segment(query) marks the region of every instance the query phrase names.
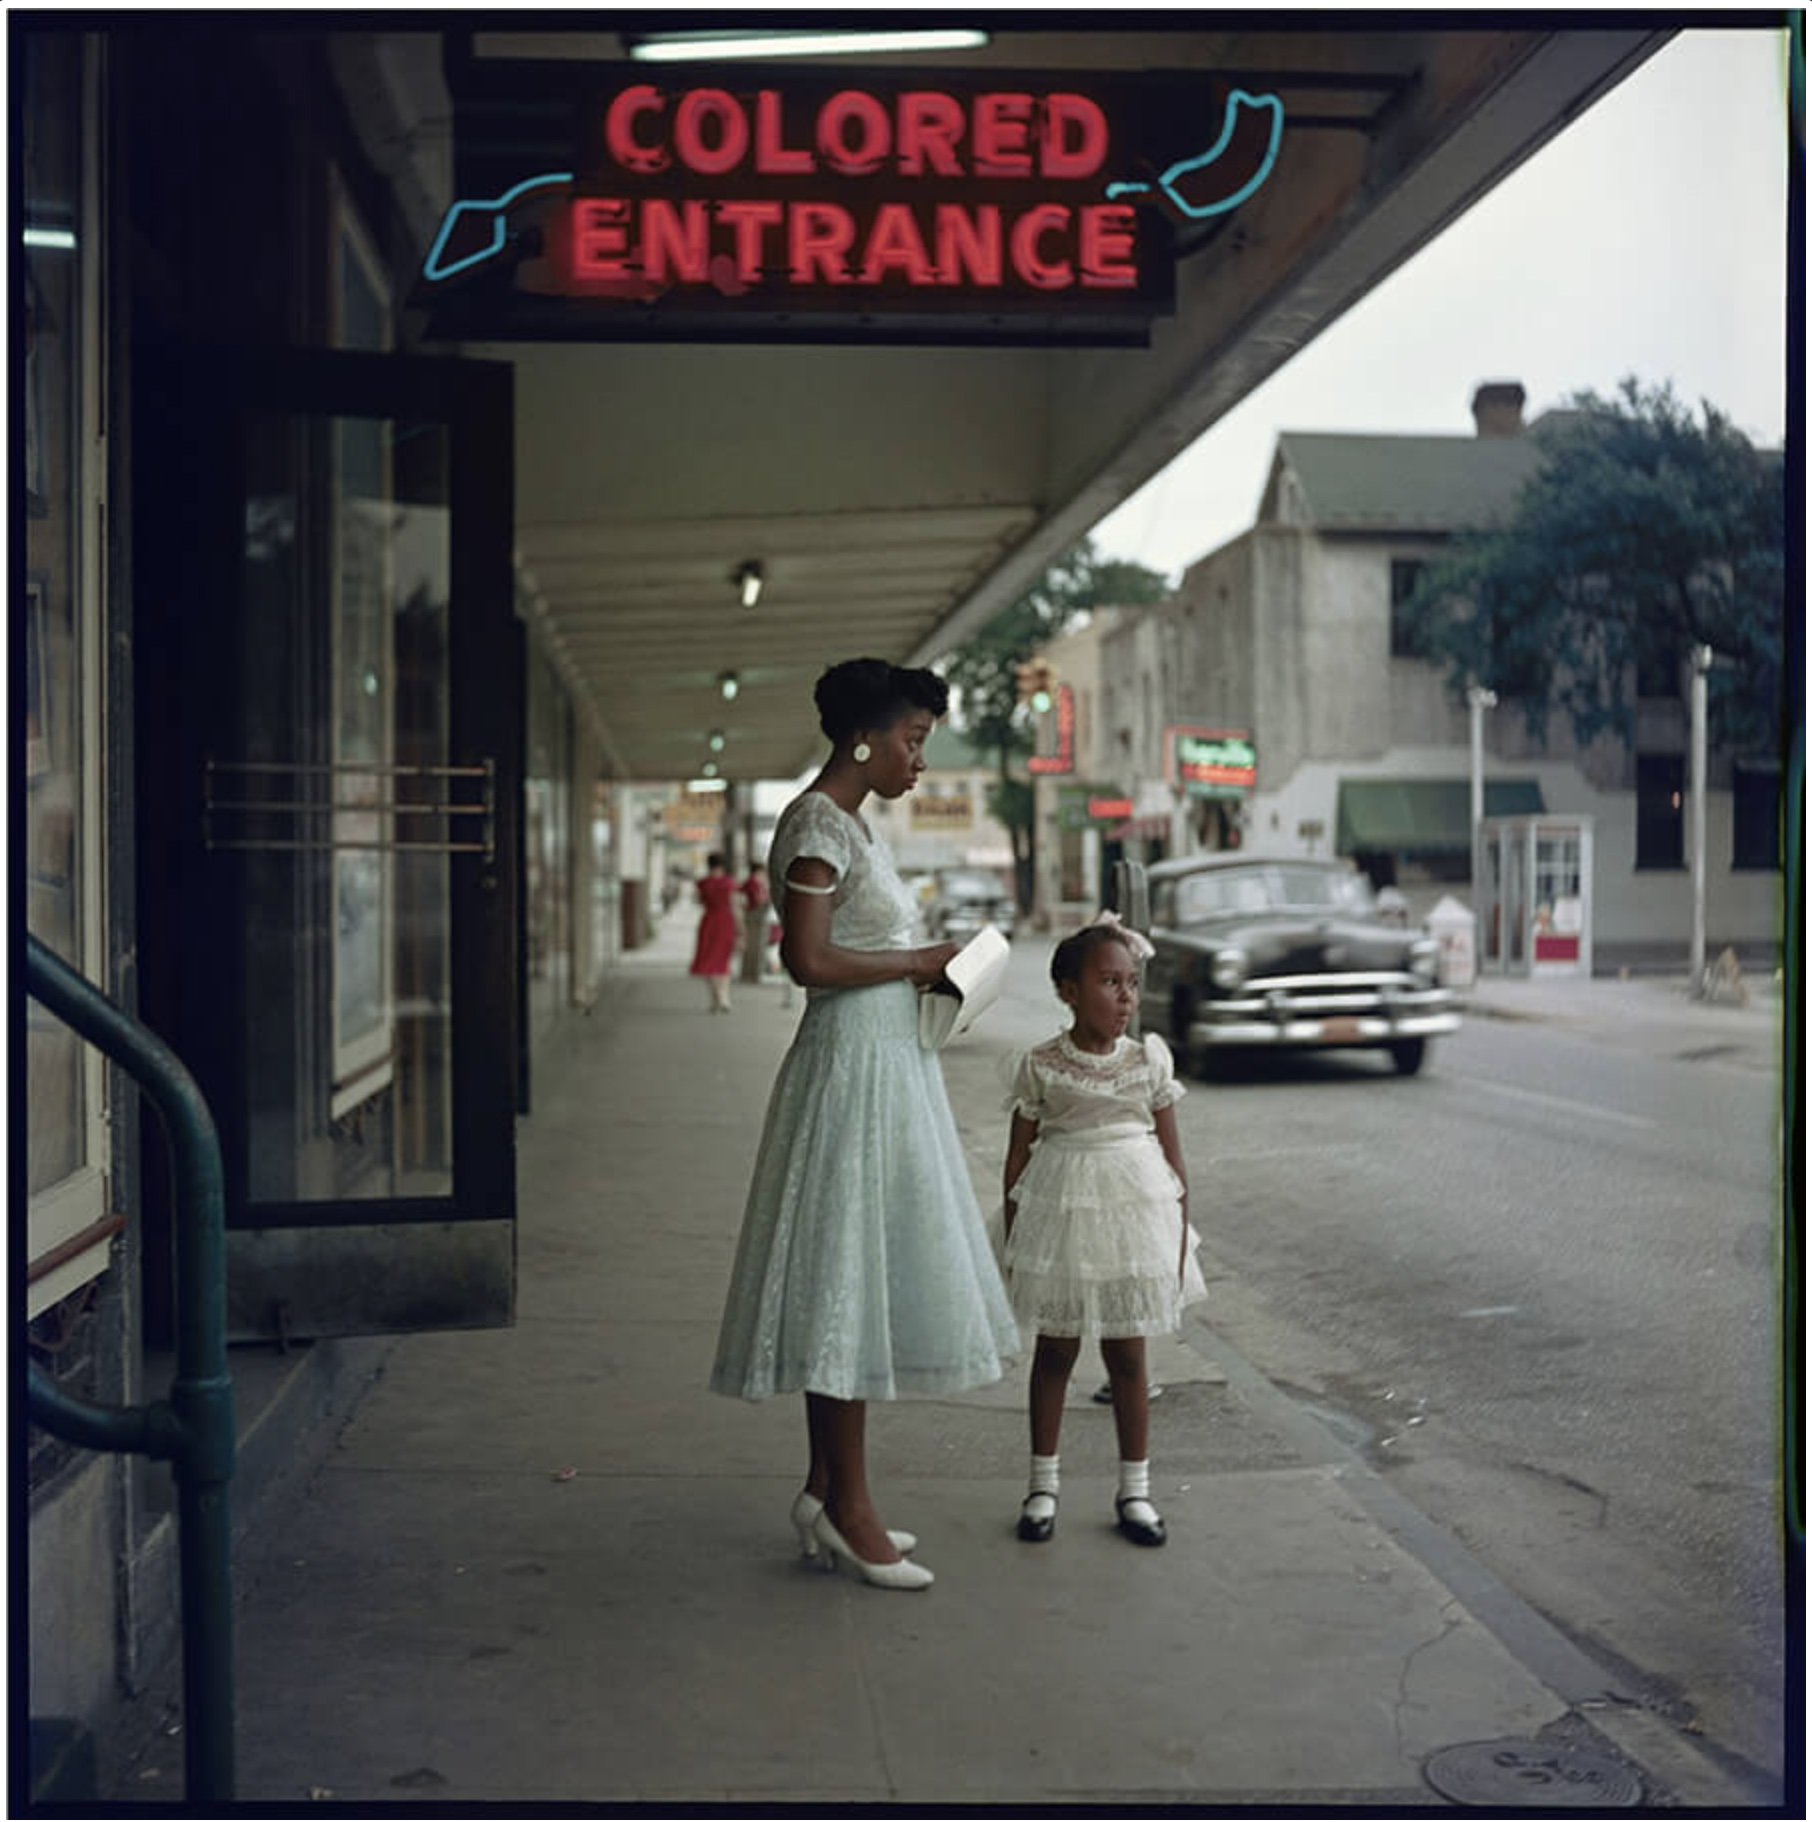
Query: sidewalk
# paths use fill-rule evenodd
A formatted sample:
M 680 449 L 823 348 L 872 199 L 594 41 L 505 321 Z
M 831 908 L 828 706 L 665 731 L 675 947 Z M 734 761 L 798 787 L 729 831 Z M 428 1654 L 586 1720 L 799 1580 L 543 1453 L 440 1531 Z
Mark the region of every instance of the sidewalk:
M 1779 1074 L 1784 1064 L 1783 984 L 1772 971 L 1745 972 L 1742 981 L 1749 1003 L 1695 997 L 1685 968 L 1674 974 L 1630 974 L 1626 979 L 1611 976 L 1520 978 L 1481 974 L 1472 986 L 1457 991 L 1463 1015 L 1549 1023 L 1603 1046 Z
M 528 1814 L 557 1803 L 887 1804 L 1444 1806 L 1421 1774 L 1426 1756 L 1452 1744 L 1514 1738 L 1622 1755 L 1641 1770 L 1648 1797 L 1719 1808 L 1754 1800 L 1506 1590 L 1199 1322 L 1153 1364 L 1167 1391 L 1153 1407 L 1154 1488 L 1171 1526 L 1165 1551 L 1132 1550 L 1112 1532 L 1113 1423 L 1079 1372 L 1066 1433 L 1063 1526 L 1053 1546 L 1029 1550 L 1011 1534 L 1024 1478 L 1023 1376 L 962 1397 L 871 1408 L 870 1469 L 885 1518 L 917 1531 L 938 1583 L 925 1594 L 882 1593 L 801 1564 L 785 1517 L 806 1461 L 799 1399 L 745 1406 L 704 1390 L 766 1092 L 802 1002 L 777 984 L 736 988 L 733 1016 L 712 1018 L 686 969 L 691 920 L 669 918 L 658 942 L 624 961 L 599 1006 L 538 1076 L 535 1115 L 521 1126 L 519 1316 L 513 1329 L 401 1337 L 304 1499 L 240 1555 L 238 1791 L 247 1802 L 480 1801 Z M 992 1049 L 976 1042 L 948 1052 L 950 1090 L 983 1193 L 998 1173 L 1001 1137 Z M 180 1740 L 152 1730 L 118 1797 L 174 1798 L 180 1789 Z

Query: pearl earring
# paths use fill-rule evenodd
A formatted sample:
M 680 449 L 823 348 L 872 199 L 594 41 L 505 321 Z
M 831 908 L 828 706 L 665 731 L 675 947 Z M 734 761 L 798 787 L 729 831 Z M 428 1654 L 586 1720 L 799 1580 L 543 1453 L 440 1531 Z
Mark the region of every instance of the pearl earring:
M 866 764 L 872 756 L 872 750 L 867 742 L 859 742 L 852 751 L 852 757 L 858 764 Z

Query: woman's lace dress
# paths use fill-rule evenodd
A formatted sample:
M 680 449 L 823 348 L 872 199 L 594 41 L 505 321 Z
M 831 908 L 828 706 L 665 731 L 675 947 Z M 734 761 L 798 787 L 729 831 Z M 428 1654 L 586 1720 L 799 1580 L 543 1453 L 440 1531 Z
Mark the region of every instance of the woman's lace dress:
M 752 1177 L 710 1383 L 717 1392 L 751 1399 L 804 1390 L 847 1400 L 954 1391 L 997 1380 L 1019 1340 L 951 1114 L 938 1057 L 918 1044 L 918 990 L 900 980 L 864 988 L 810 989 L 798 1031 L 777 1076 Z M 836 872 L 830 939 L 838 947 L 870 951 L 912 947 L 916 941 L 916 907 L 884 845 L 822 792 L 808 791 L 783 810 L 775 828 L 768 867 L 777 901 L 796 859 L 823 859 Z
M 1038 1137 L 1013 1192 L 1014 1222 L 1003 1244 L 1004 1211 L 998 1212 L 991 1232 L 1001 1250 L 1012 1307 L 1027 1332 L 1064 1336 L 1120 1338 L 1173 1332 L 1184 1307 L 1207 1296 L 1195 1251 L 1199 1237 L 1192 1227 L 1180 1274 L 1183 1188 L 1154 1135 L 1154 1113 L 1184 1097 L 1169 1050 L 1161 1037 L 1121 1038 L 1105 1056 L 1085 1052 L 1065 1033 L 1005 1061 L 1011 1092 L 1005 1108 L 1038 1122 Z

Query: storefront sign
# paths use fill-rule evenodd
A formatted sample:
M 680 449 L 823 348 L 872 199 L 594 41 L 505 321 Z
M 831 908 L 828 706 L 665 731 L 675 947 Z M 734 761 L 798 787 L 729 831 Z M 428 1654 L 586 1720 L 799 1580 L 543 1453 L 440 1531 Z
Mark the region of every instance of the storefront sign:
M 1071 783 L 1058 786 L 1056 818 L 1059 827 L 1065 829 L 1081 829 L 1092 825 L 1119 820 L 1132 813 L 1132 800 L 1115 784 Z
M 515 338 L 895 339 L 916 325 L 917 339 L 1139 341 L 1174 304 L 1175 230 L 1229 214 L 1262 186 L 1281 150 L 1283 105 L 1207 76 L 1095 76 L 1087 72 L 893 71 L 733 66 L 684 78 L 651 79 L 648 68 L 466 57 L 454 63 L 456 193 L 431 247 L 413 301 L 431 310 L 435 334 Z
M 1074 693 L 1070 685 L 1058 685 L 1050 718 L 1055 736 L 1052 750 L 1038 752 L 1028 759 L 1028 771 L 1034 775 L 1066 775 L 1075 771 L 1075 706 Z
M 972 830 L 974 824 L 973 800 L 968 793 L 937 796 L 924 794 L 921 790 L 913 793 L 910 799 L 910 822 L 914 831 L 937 831 L 960 832 Z
M 1193 797 L 1241 797 L 1254 788 L 1256 779 L 1256 754 L 1253 742 L 1246 733 L 1193 727 L 1173 727 L 1166 730 L 1166 781 Z

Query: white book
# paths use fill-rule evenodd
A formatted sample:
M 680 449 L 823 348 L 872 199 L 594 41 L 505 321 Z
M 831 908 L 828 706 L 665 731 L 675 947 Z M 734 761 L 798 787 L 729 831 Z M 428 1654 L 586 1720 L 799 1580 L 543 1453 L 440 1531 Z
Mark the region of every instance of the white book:
M 919 1035 L 923 1048 L 940 1051 L 955 1037 L 967 1031 L 1001 992 L 1011 951 L 1008 942 L 994 926 L 986 925 L 948 963 L 944 979 L 921 995 Z

